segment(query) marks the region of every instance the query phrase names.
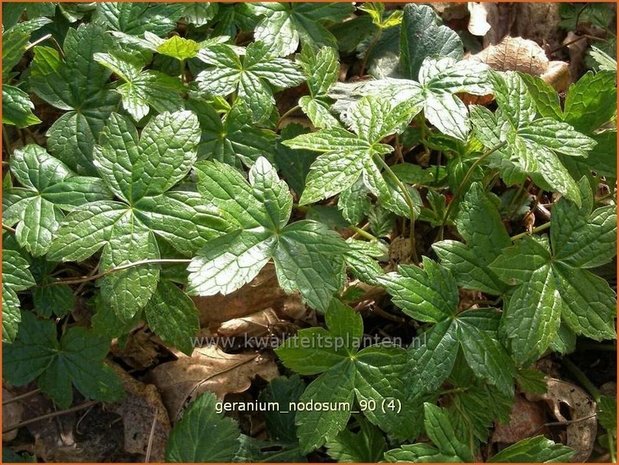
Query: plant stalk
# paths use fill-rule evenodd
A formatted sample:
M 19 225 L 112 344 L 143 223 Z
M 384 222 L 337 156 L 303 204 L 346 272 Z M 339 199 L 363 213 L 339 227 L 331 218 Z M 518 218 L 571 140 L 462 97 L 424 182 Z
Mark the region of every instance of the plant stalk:
M 415 232 L 415 217 L 414 204 L 407 187 L 402 182 L 392 170 L 390 167 L 381 156 L 375 156 L 374 158 L 384 169 L 397 185 L 401 192 L 409 209 L 410 219 L 410 227 L 409 236 L 410 240 L 412 257 L 414 262 L 418 265 L 419 261 L 416 249 Z

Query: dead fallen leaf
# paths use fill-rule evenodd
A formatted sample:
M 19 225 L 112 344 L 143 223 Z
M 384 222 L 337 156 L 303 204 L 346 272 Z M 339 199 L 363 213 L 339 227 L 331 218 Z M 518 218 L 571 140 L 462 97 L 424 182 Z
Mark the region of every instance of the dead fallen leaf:
M 144 327 L 130 333 L 127 337 L 126 342 L 122 339 L 123 345 L 119 339 L 113 339 L 110 350 L 113 356 L 120 359 L 129 366 L 135 369 L 142 370 L 155 365 L 161 355 L 160 350 L 161 346 L 157 338 Z
M 270 334 L 276 334 L 286 330 L 289 327 L 294 326 L 288 321 L 282 320 L 272 308 L 268 308 L 250 315 L 225 321 L 210 328 L 211 332 L 219 336 L 226 337 L 246 336 L 251 337 L 258 337 Z
M 122 417 L 124 436 L 124 450 L 131 454 L 139 454 L 145 457 L 151 435 L 153 420 L 155 424 L 152 437 L 150 462 L 163 462 L 165 458 L 165 448 L 171 427 L 167 411 L 155 386 L 137 381 L 117 365 L 111 364 L 114 370 L 120 378 L 126 394 L 122 401 L 111 405 L 108 409 Z
M 527 395 L 530 400 L 545 400 L 558 422 L 566 422 L 566 445 L 577 451 L 571 462 L 585 462 L 590 456 L 594 446 L 597 432 L 596 404 L 583 389 L 571 383 L 556 378 L 547 378 L 548 391 L 541 395 Z M 569 411 L 568 418 L 564 415 Z
M 22 403 L 18 401 L 15 401 L 7 404 L 3 404 L 17 396 L 9 390 L 3 387 L 2 390 L 3 394 L 2 417 L 3 421 L 2 422 L 3 429 L 7 429 L 19 423 L 22 419 L 24 411 Z M 2 441 L 7 442 L 12 441 L 18 435 L 18 429 L 2 434 Z
M 544 424 L 546 422 L 543 405 L 538 402 L 533 402 L 519 395 L 518 394 L 512 407 L 509 421 L 505 424 L 497 424 L 492 436 L 492 443 L 501 443 L 512 444 L 529 437 L 545 433 Z
M 268 381 L 278 376 L 279 372 L 274 359 L 269 354 L 251 353 L 228 354 L 215 346 L 194 349 L 191 357 L 181 355 L 178 360 L 161 364 L 153 369 L 149 374 L 148 379 L 157 386 L 172 421 L 176 420 L 187 402 L 206 391 L 214 392 L 221 400 L 226 394 L 243 392 L 249 388 L 254 377 L 259 376 Z
M 218 295 L 206 297 L 193 297 L 194 302 L 200 314 L 201 327 L 209 327 L 214 323 L 220 323 L 230 320 L 247 316 L 268 308 L 273 309 L 281 318 L 293 320 L 302 319 L 306 314 L 306 309 L 298 295 L 287 295 L 279 286 L 273 265 L 269 264 L 261 271 L 255 279 L 235 292 L 227 295 Z
M 478 53 L 469 57 L 470 60 L 485 63 L 493 69 L 499 71 L 518 71 L 534 75 L 539 77 L 559 91 L 564 91 L 570 83 L 569 65 L 561 61 L 550 61 L 543 50 L 536 42 L 518 37 L 505 37 L 499 44 L 490 46 Z
M 519 37 L 532 40 L 537 43 L 553 49 L 559 46 L 562 34 L 560 26 L 561 19 L 558 5 L 551 3 L 518 3 L 508 2 L 502 3 L 470 2 L 468 7 L 470 15 L 468 29 L 471 34 L 484 37 L 483 47 L 499 44 L 506 36 Z
M 42 420 L 29 424 L 26 428 L 35 440 L 31 451 L 40 461 L 50 463 L 83 462 L 90 463 L 106 461 L 111 462 L 129 462 L 134 461 L 132 456 L 124 452 L 123 446 L 123 429 L 116 424 L 120 417 L 114 413 L 106 410 L 102 404 L 97 404 L 89 408 L 68 414 Z M 23 420 L 33 419 L 57 410 L 51 400 L 42 393 L 28 398 Z

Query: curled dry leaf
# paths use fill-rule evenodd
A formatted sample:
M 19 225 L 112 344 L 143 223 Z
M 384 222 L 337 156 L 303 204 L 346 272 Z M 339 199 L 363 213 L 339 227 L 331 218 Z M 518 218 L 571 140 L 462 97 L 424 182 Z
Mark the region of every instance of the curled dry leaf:
M 2 390 L 3 393 L 2 418 L 3 429 L 7 429 L 19 423 L 22 419 L 24 411 L 22 404 L 18 401 L 17 401 L 6 404 L 3 403 L 13 399 L 16 395 L 9 390 L 3 387 Z M 2 441 L 7 442 L 12 441 L 19 434 L 17 429 L 2 435 Z
M 225 321 L 210 328 L 213 333 L 219 336 L 226 337 L 234 337 L 243 335 L 250 337 L 259 337 L 271 334 L 276 334 L 286 330 L 287 327 L 292 325 L 288 321 L 282 320 L 272 308 L 268 308 L 250 315 Z
M 531 401 L 521 396 L 517 396 L 513 405 L 508 423 L 502 424 L 497 424 L 492 436 L 492 442 L 499 443 L 512 444 L 524 439 L 540 434 L 544 434 L 546 431 L 544 426 L 546 421 L 543 405 L 541 403 Z
M 194 350 L 191 357 L 181 355 L 178 360 L 161 364 L 152 370 L 149 374 L 149 378 L 158 388 L 172 421 L 176 420 L 186 403 L 206 391 L 211 391 L 221 399 L 227 394 L 243 392 L 249 388 L 253 379 L 258 376 L 268 381 L 279 375 L 278 368 L 272 356 L 266 354 L 252 353 L 228 354 L 215 346 L 208 346 Z
M 468 59 L 485 63 L 493 69 L 499 71 L 517 71 L 527 73 L 539 77 L 559 91 L 565 90 L 569 84 L 570 80 L 569 66 L 566 62 L 549 60 L 544 51 L 536 42 L 518 37 L 511 37 L 507 36 L 500 43 L 488 47 L 477 54 L 473 55 Z
M 110 350 L 113 356 L 123 360 L 129 366 L 136 369 L 141 370 L 148 368 L 156 364 L 160 355 L 160 345 L 157 338 L 144 327 L 129 334 L 125 341 L 113 340 Z
M 591 454 L 596 438 L 597 431 L 596 404 L 590 396 L 581 388 L 569 382 L 553 378 L 547 378 L 547 392 L 542 395 L 533 395 L 527 396 L 533 400 L 542 400 L 546 401 L 557 421 L 566 423 L 566 444 L 575 450 L 576 454 L 572 457 L 572 462 L 585 462 Z M 569 419 L 564 416 L 565 406 L 569 412 Z
M 120 378 L 126 394 L 122 401 L 114 404 L 109 409 L 122 417 L 124 436 L 124 450 L 131 454 L 139 454 L 145 457 L 147 452 L 149 441 L 151 442 L 151 450 L 149 461 L 154 462 L 163 462 L 165 458 L 165 448 L 171 427 L 167 411 L 155 386 L 137 381 L 118 366 L 110 364 Z M 153 430 L 153 421 L 155 425 Z
M 279 286 L 273 265 L 269 264 L 263 268 L 256 278 L 240 289 L 228 295 L 218 295 L 206 297 L 192 297 L 200 315 L 200 322 L 202 327 L 208 327 L 215 323 L 219 323 L 238 318 L 244 317 L 268 308 L 273 309 L 280 317 L 294 320 L 303 318 L 307 310 L 298 295 L 287 295 Z

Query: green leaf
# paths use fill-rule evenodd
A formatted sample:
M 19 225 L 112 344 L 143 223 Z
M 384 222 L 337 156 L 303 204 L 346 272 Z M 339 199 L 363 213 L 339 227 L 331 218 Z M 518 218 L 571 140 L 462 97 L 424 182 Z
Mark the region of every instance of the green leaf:
M 297 441 L 295 422 L 296 412 L 283 413 L 289 408 L 290 402 L 298 402 L 300 397 L 305 389 L 305 384 L 298 375 L 294 375 L 289 377 L 279 377 L 272 380 L 261 392 L 259 398 L 261 402 L 276 402 L 279 407 L 276 411 L 265 412 L 265 422 L 271 439 L 283 441 L 289 443 L 296 443 Z
M 617 402 L 615 398 L 607 395 L 601 395 L 597 404 L 598 418 L 600 423 L 607 431 L 611 433 L 614 431 L 616 436 L 617 422 Z
M 274 260 L 280 286 L 288 293 L 299 291 L 307 303 L 318 310 L 326 311 L 333 295 L 340 288 L 343 268 L 343 257 L 346 247 L 342 239 L 336 234 L 317 222 L 307 220 L 287 225 L 292 207 L 292 197 L 286 184 L 279 179 L 274 169 L 266 159 L 262 157 L 256 161 L 249 173 L 249 183 L 232 167 L 214 161 L 198 164 L 198 186 L 205 200 L 214 204 L 229 222 L 232 231 L 206 244 L 189 265 L 189 292 L 201 295 L 226 294 L 234 291 L 253 279 L 270 259 Z
M 65 164 L 48 154 L 45 149 L 37 145 L 30 144 L 22 148 L 15 150 L 10 160 L 11 172 L 23 187 L 8 189 L 7 196 L 16 196 L 21 199 L 7 208 L 3 215 L 13 224 L 17 223 L 16 236 L 18 243 L 34 256 L 41 256 L 47 252 L 64 216 L 62 210 L 72 210 L 75 203 L 102 200 L 112 196 L 98 178 L 77 177 Z
M 225 417 L 216 410 L 217 399 L 215 395 L 209 392 L 205 392 L 192 403 L 184 414 L 182 418 L 171 431 L 166 450 L 166 460 L 170 462 L 232 462 L 239 449 L 239 441 L 240 431 L 235 421 Z
M 108 201 L 101 201 L 87 204 L 86 208 L 79 209 L 66 216 L 51 245 L 47 256 L 49 260 L 58 261 L 82 261 L 91 256 L 109 241 L 114 225 L 128 214 L 128 208 L 124 203 Z
M 463 45 L 457 34 L 446 26 L 438 25 L 438 18 L 432 7 L 425 5 L 409 4 L 404 7 L 400 39 L 400 69 L 404 76 L 410 79 L 417 79 L 424 59 L 435 56 L 450 57 L 458 60 L 463 57 Z
M 459 349 L 456 326 L 448 319 L 437 324 L 419 337 L 408 349 L 410 357 L 411 378 L 415 380 L 414 391 L 423 392 L 430 392 L 438 389 L 451 372 L 454 366 Z
M 600 49 L 592 45 L 590 53 L 591 57 L 593 58 L 598 65 L 600 71 L 608 71 L 616 73 L 617 67 L 617 60 L 613 58 L 609 55 Z
M 161 194 L 168 190 L 186 176 L 196 159 L 196 148 L 199 141 L 199 125 L 196 116 L 190 112 L 166 113 L 159 114 L 145 126 L 138 141 L 137 131 L 128 119 L 117 114 L 113 114 L 101 134 L 100 145 L 96 151 L 95 158 L 98 171 L 113 192 L 126 201 L 136 201 L 143 197 Z
M 507 447 L 491 458 L 491 462 L 502 463 L 522 463 L 526 462 L 547 463 L 565 462 L 569 461 L 576 451 L 562 444 L 558 444 L 542 436 L 535 436 L 537 437 L 528 438 L 520 441 Z
M 209 67 L 197 75 L 195 80 L 200 90 L 216 96 L 226 96 L 237 91 L 237 96 L 248 104 L 254 122 L 263 121 L 271 114 L 274 106 L 273 87 L 280 89 L 296 86 L 302 82 L 303 78 L 295 63 L 284 58 L 273 58 L 272 53 L 263 42 L 255 42 L 246 47 L 245 54 L 241 59 L 230 47 L 223 45 L 216 45 L 210 48 L 212 53 L 207 57 L 200 54 L 199 58 L 206 61 Z
M 117 96 L 108 89 L 106 84 L 111 73 L 102 66 L 93 62 L 94 53 L 103 52 L 110 46 L 110 38 L 103 29 L 93 24 L 82 24 L 76 29 L 70 28 L 63 45 L 64 58 L 53 48 L 38 46 L 34 48 L 34 57 L 30 70 L 30 83 L 32 91 L 48 103 L 57 108 L 66 112 L 52 124 L 47 133 L 49 138 L 48 145 L 50 152 L 80 174 L 93 174 L 95 171 L 92 158 L 94 146 L 100 131 L 116 105 Z
M 276 134 L 268 129 L 257 128 L 246 114 L 247 108 L 243 105 L 237 104 L 226 114 L 221 118 L 213 106 L 203 101 L 195 100 L 190 100 L 186 106 L 197 114 L 202 132 L 201 140 L 198 149 L 198 157 L 202 159 L 210 159 L 220 161 L 238 167 L 244 166 L 251 167 L 260 156 L 269 156 L 272 151 L 276 138 Z
M 402 132 L 418 110 L 413 104 L 405 103 L 392 107 L 388 101 L 372 97 L 365 97 L 358 101 L 350 111 L 350 117 L 347 122 L 352 131 L 337 127 L 329 127 L 313 133 L 303 134 L 283 143 L 288 146 L 297 149 L 305 149 L 323 152 L 312 165 L 300 203 L 304 205 L 335 195 L 350 187 L 361 177 L 376 196 L 381 194 L 374 182 L 370 183 L 369 177 L 382 179 L 372 158 L 388 153 L 393 149 L 379 142 L 390 134 Z
M 109 304 L 121 319 L 129 320 L 141 309 L 145 306 L 155 292 L 159 278 L 160 269 L 158 265 L 147 265 L 141 266 L 136 266 L 120 271 L 109 273 L 98 281 L 103 299 Z M 154 234 L 137 220 L 132 214 L 128 213 L 112 227 L 109 240 L 104 248 L 101 257 L 100 268 L 103 274 L 119 266 L 144 260 L 161 258 Z
M 280 139 L 277 143 L 275 150 L 275 161 L 283 177 L 289 185 L 298 195 L 302 194 L 305 187 L 306 178 L 312 164 L 318 155 L 314 152 L 309 150 L 298 150 L 292 149 L 286 146 L 285 142 L 299 135 L 307 133 L 309 131 L 302 126 L 297 124 L 288 124 L 282 130 L 280 134 Z
M 328 441 L 326 445 L 328 455 L 333 459 L 339 462 L 368 463 L 376 463 L 382 460 L 386 446 L 386 442 L 384 437 L 380 430 L 367 422 L 360 419 L 358 419 L 359 431 L 356 433 L 346 429 L 341 432 L 334 438 Z
M 496 386 L 500 392 L 513 395 L 514 390 L 513 381 L 514 370 L 513 363 L 507 352 L 496 339 L 486 332 L 479 329 L 473 320 L 469 322 L 467 317 L 470 315 L 474 317 L 476 311 L 468 311 L 459 315 L 457 329 L 458 335 L 467 364 L 477 376 L 484 379 L 490 384 Z
M 610 72 L 599 72 L 594 74 L 590 71 L 569 87 L 565 100 L 563 120 L 582 133 L 589 134 L 611 120 L 616 113 L 616 109 L 611 105 L 606 105 L 605 102 L 616 100 L 617 92 L 615 81 L 616 67 Z
M 30 264 L 26 258 L 21 255 L 20 251 L 8 244 L 7 238 L 3 236 L 2 270 L 3 274 L 2 297 L 2 316 L 3 342 L 13 342 L 16 336 L 21 318 L 20 301 L 17 295 L 17 292 L 26 290 L 36 284 L 34 279 L 29 269 Z
M 345 426 L 351 414 L 353 398 L 365 405 L 377 405 L 376 409 L 361 409 L 369 421 L 397 437 L 406 438 L 414 436 L 415 423 L 413 419 L 415 414 L 408 399 L 401 399 L 404 389 L 405 353 L 401 348 L 372 346 L 358 352 L 363 334 L 363 323 L 360 315 L 338 301 L 333 301 L 326 314 L 327 329 L 313 328 L 302 330 L 295 336 L 286 340 L 276 351 L 284 365 L 301 374 L 322 374 L 306 388 L 300 400 L 304 402 L 331 402 L 330 408 L 315 408 L 297 411 L 296 418 L 301 449 L 305 453 L 319 447 L 337 435 Z M 389 409 L 390 402 L 401 407 L 402 415 L 397 408 Z
M 423 269 L 413 265 L 399 265 L 397 273 L 391 272 L 382 277 L 377 278 L 386 288 L 393 299 L 394 303 L 410 316 L 420 321 L 436 323 L 454 315 L 459 301 L 458 290 L 456 283 L 452 275 L 446 270 L 433 261 L 424 257 L 423 262 Z
M 120 77 L 124 82 L 114 89 L 121 97 L 123 107 L 137 122 L 149 114 L 151 107 L 158 112 L 172 112 L 182 109 L 183 103 L 181 96 L 183 85 L 179 79 L 157 71 L 143 69 L 143 64 L 138 57 L 121 57 L 108 53 L 94 53 L 94 60 L 109 69 Z
M 306 78 L 311 97 L 315 98 L 326 96 L 330 88 L 338 81 L 339 69 L 338 55 L 336 49 L 329 47 L 323 47 L 317 50 L 312 47 L 304 47 L 299 57 L 299 62 Z
M 384 456 L 386 462 L 393 463 L 439 463 L 462 462 L 459 457 L 444 454 L 440 452 L 435 447 L 421 443 L 416 444 L 405 444 L 398 448 L 386 452 Z
M 2 90 L 2 124 L 13 125 L 19 128 L 22 128 L 41 123 L 41 120 L 32 113 L 34 106 L 27 93 L 16 87 L 4 83 Z
M 529 281 L 524 283 L 516 289 L 507 302 L 503 323 L 505 331 L 509 338 L 509 344 L 515 361 L 520 365 L 530 364 L 542 355 L 556 335 L 560 325 L 562 305 L 551 266 L 543 266 L 532 273 Z
M 455 221 L 459 232 L 466 244 L 449 240 L 435 243 L 431 246 L 441 260 L 441 264 L 451 272 L 460 286 L 471 289 L 477 289 L 487 293 L 498 295 L 506 291 L 505 286 L 494 272 L 488 266 L 499 255 L 501 250 L 512 244 L 503 224 L 495 202 L 490 195 L 486 194 L 480 183 L 473 183 L 460 204 L 460 210 Z
M 201 46 L 196 42 L 190 39 L 188 39 L 175 35 L 166 40 L 160 45 L 157 48 L 158 53 L 175 58 L 181 61 L 196 57 Z
M 140 35 L 147 31 L 162 37 L 176 27 L 176 21 L 182 16 L 184 5 L 178 4 L 117 3 L 113 2 L 96 4 L 96 13 L 94 21 L 102 25 L 106 30 L 121 31 L 133 35 Z
M 31 312 L 25 312 L 17 338 L 14 343 L 5 347 L 4 374 L 11 384 L 22 385 L 38 378 L 39 387 L 64 409 L 70 406 L 73 398 L 71 385 L 73 384 L 81 394 L 88 398 L 105 401 L 116 401 L 122 396 L 122 386 L 112 369 L 102 363 L 109 349 L 109 340 L 94 334 L 90 331 L 80 327 L 69 328 L 58 342 L 56 338 L 56 328 L 52 321 L 37 320 Z
M 347 250 L 346 244 L 337 233 L 329 230 L 322 224 L 312 221 L 306 220 L 290 224 L 283 230 L 273 257 L 280 286 L 288 293 L 299 291 L 307 304 L 320 311 L 326 311 L 333 296 L 343 284 L 344 254 Z
M 2 41 L 4 45 L 2 52 L 2 77 L 3 83 L 7 83 L 10 78 L 12 69 L 18 64 L 27 49 L 29 39 L 32 33 L 51 21 L 47 18 L 35 18 L 28 21 L 21 22 L 10 27 L 6 27 L 3 20 L 4 29 L 2 35 Z M 23 8 L 20 13 L 23 12 Z
M 608 262 L 615 255 L 616 219 L 611 207 L 602 207 L 591 212 L 593 203 L 592 193 L 587 180 L 583 179 L 580 183 L 581 207 L 563 198 L 555 205 L 551 222 L 550 251 L 544 242 L 530 238 L 522 238 L 513 246 L 505 249 L 502 253 L 490 266 L 504 282 L 518 286 L 508 301 L 505 311 L 504 324 L 517 360 L 521 364 L 530 363 L 540 356 L 557 337 L 561 320 L 574 332 L 598 340 L 615 338 L 613 309 L 616 302 L 616 295 L 605 280 L 584 269 L 601 265 Z
M 469 447 L 458 440 L 449 417 L 445 411 L 435 405 L 428 403 L 424 403 L 424 423 L 426 432 L 428 436 L 442 454 L 459 458 L 461 461 L 468 462 L 474 461 L 474 457 Z
M 199 323 L 198 312 L 192 300 L 173 283 L 166 281 L 160 281 L 156 291 L 146 305 L 144 311 L 149 326 L 164 342 L 168 343 L 184 352 L 190 356 L 193 349 L 192 339 L 197 335 L 200 327 Z
M 324 3 L 320 4 L 310 3 L 257 3 L 245 5 L 251 14 L 261 18 L 254 31 L 255 40 L 262 41 L 278 56 L 286 56 L 296 52 L 300 42 L 304 45 L 327 45 L 331 47 L 336 47 L 336 40 L 324 24 L 330 22 L 338 22 L 348 17 L 354 10 L 351 4 L 339 3 Z
M 296 416 L 297 432 L 302 453 L 306 454 L 322 445 L 328 440 L 334 437 L 344 429 L 350 417 L 354 398 L 354 381 L 355 373 L 354 364 L 349 361 L 344 361 L 323 373 L 307 387 L 299 401 L 303 403 L 311 402 L 316 404 L 327 403 L 328 408 L 298 411 Z
M 488 150 L 496 150 L 489 159 L 490 165 L 499 169 L 508 183 L 522 182 L 522 173 L 529 173 L 538 184 L 549 186 L 577 204 L 581 201 L 577 184 L 561 161 L 561 156 L 584 157 L 595 147 L 596 141 L 577 131 L 569 124 L 550 118 L 536 118 L 536 104 L 528 90 L 524 80 L 515 72 L 498 73 L 492 72 L 492 80 L 499 109 L 495 116 L 483 108 L 475 106 L 471 109 L 473 125 L 480 140 Z M 502 143 L 503 147 L 496 149 Z M 514 177 L 514 172 L 519 173 Z

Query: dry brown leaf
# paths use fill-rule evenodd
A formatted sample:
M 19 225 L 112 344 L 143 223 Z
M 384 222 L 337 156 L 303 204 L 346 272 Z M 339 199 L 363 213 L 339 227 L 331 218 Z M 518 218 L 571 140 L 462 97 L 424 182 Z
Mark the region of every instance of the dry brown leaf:
M 141 383 L 129 375 L 117 365 L 111 365 L 120 378 L 126 395 L 123 400 L 110 406 L 109 410 L 121 416 L 123 424 L 124 438 L 124 450 L 131 454 L 139 454 L 145 457 L 150 439 L 151 449 L 150 462 L 163 462 L 165 458 L 165 448 L 171 427 L 167 411 L 155 386 L 148 384 Z M 156 423 L 152 431 L 154 421 Z
M 470 14 L 468 28 L 471 34 L 484 37 L 483 48 L 497 44 L 507 36 L 519 37 L 532 40 L 539 44 L 546 45 L 551 49 L 558 48 L 562 33 L 560 26 L 561 19 L 557 3 L 503 3 L 469 2 L 469 9 Z
M 215 346 L 194 349 L 191 357 L 181 355 L 178 360 L 162 364 L 153 369 L 149 374 L 149 378 L 158 388 L 171 419 L 175 421 L 186 403 L 193 398 L 206 391 L 213 392 L 221 400 L 226 394 L 243 392 L 249 388 L 253 379 L 258 376 L 268 381 L 278 376 L 278 368 L 273 358 L 266 354 L 253 353 L 227 354 Z
M 113 340 L 110 349 L 112 355 L 117 358 L 121 359 L 129 366 L 136 369 L 141 370 L 154 366 L 157 362 L 160 356 L 160 344 L 155 336 L 143 327 L 129 334 L 125 343 L 121 345 L 117 339 Z
M 18 424 L 22 419 L 24 411 L 22 404 L 18 400 L 7 404 L 3 404 L 17 396 L 3 386 L 2 390 L 3 394 L 2 417 L 3 421 L 2 422 L 3 430 Z M 2 442 L 8 442 L 14 440 L 18 433 L 17 429 L 7 433 L 3 433 L 2 438 Z
M 34 439 L 33 454 L 41 461 L 49 463 L 68 462 L 128 462 L 133 461 L 133 457 L 124 452 L 122 427 L 118 427 L 117 422 L 120 418 L 114 413 L 106 410 L 102 403 L 86 409 L 35 422 L 26 427 Z M 42 393 L 28 398 L 23 420 L 39 417 L 57 410 L 52 401 Z
M 281 319 L 272 308 L 268 308 L 247 316 L 226 321 L 210 328 L 211 332 L 218 336 L 227 337 L 234 337 L 242 335 L 250 337 L 258 337 L 281 332 L 292 325 L 290 322 Z
M 490 46 L 479 53 L 471 56 L 469 59 L 480 62 L 485 63 L 493 69 L 499 71 L 518 71 L 534 75 L 539 77 L 559 91 L 565 90 L 569 84 L 570 80 L 569 67 L 567 63 L 560 61 L 550 61 L 543 50 L 536 42 L 518 37 L 505 37 L 499 44 Z
M 306 309 L 298 295 L 287 295 L 279 286 L 273 265 L 269 264 L 261 271 L 255 279 L 235 292 L 227 295 L 218 295 L 206 297 L 193 297 L 194 302 L 200 314 L 201 327 L 210 327 L 214 323 L 220 323 L 233 319 L 247 316 L 268 308 L 272 309 L 282 318 L 294 320 L 303 318 L 306 314 Z
M 545 433 L 544 424 L 546 423 L 543 405 L 538 402 L 532 402 L 521 396 L 517 396 L 513 405 L 509 421 L 505 424 L 497 424 L 492 436 L 492 442 L 512 444 L 529 437 Z
M 547 393 L 540 395 L 529 395 L 528 398 L 534 400 L 543 400 L 547 402 L 554 416 L 558 422 L 566 422 L 566 445 L 577 451 L 571 462 L 585 462 L 591 454 L 595 442 L 597 431 L 596 404 L 583 389 L 571 383 L 556 378 L 547 378 Z M 569 411 L 569 418 L 565 418 L 562 412 L 562 406 L 564 407 L 563 412 Z

